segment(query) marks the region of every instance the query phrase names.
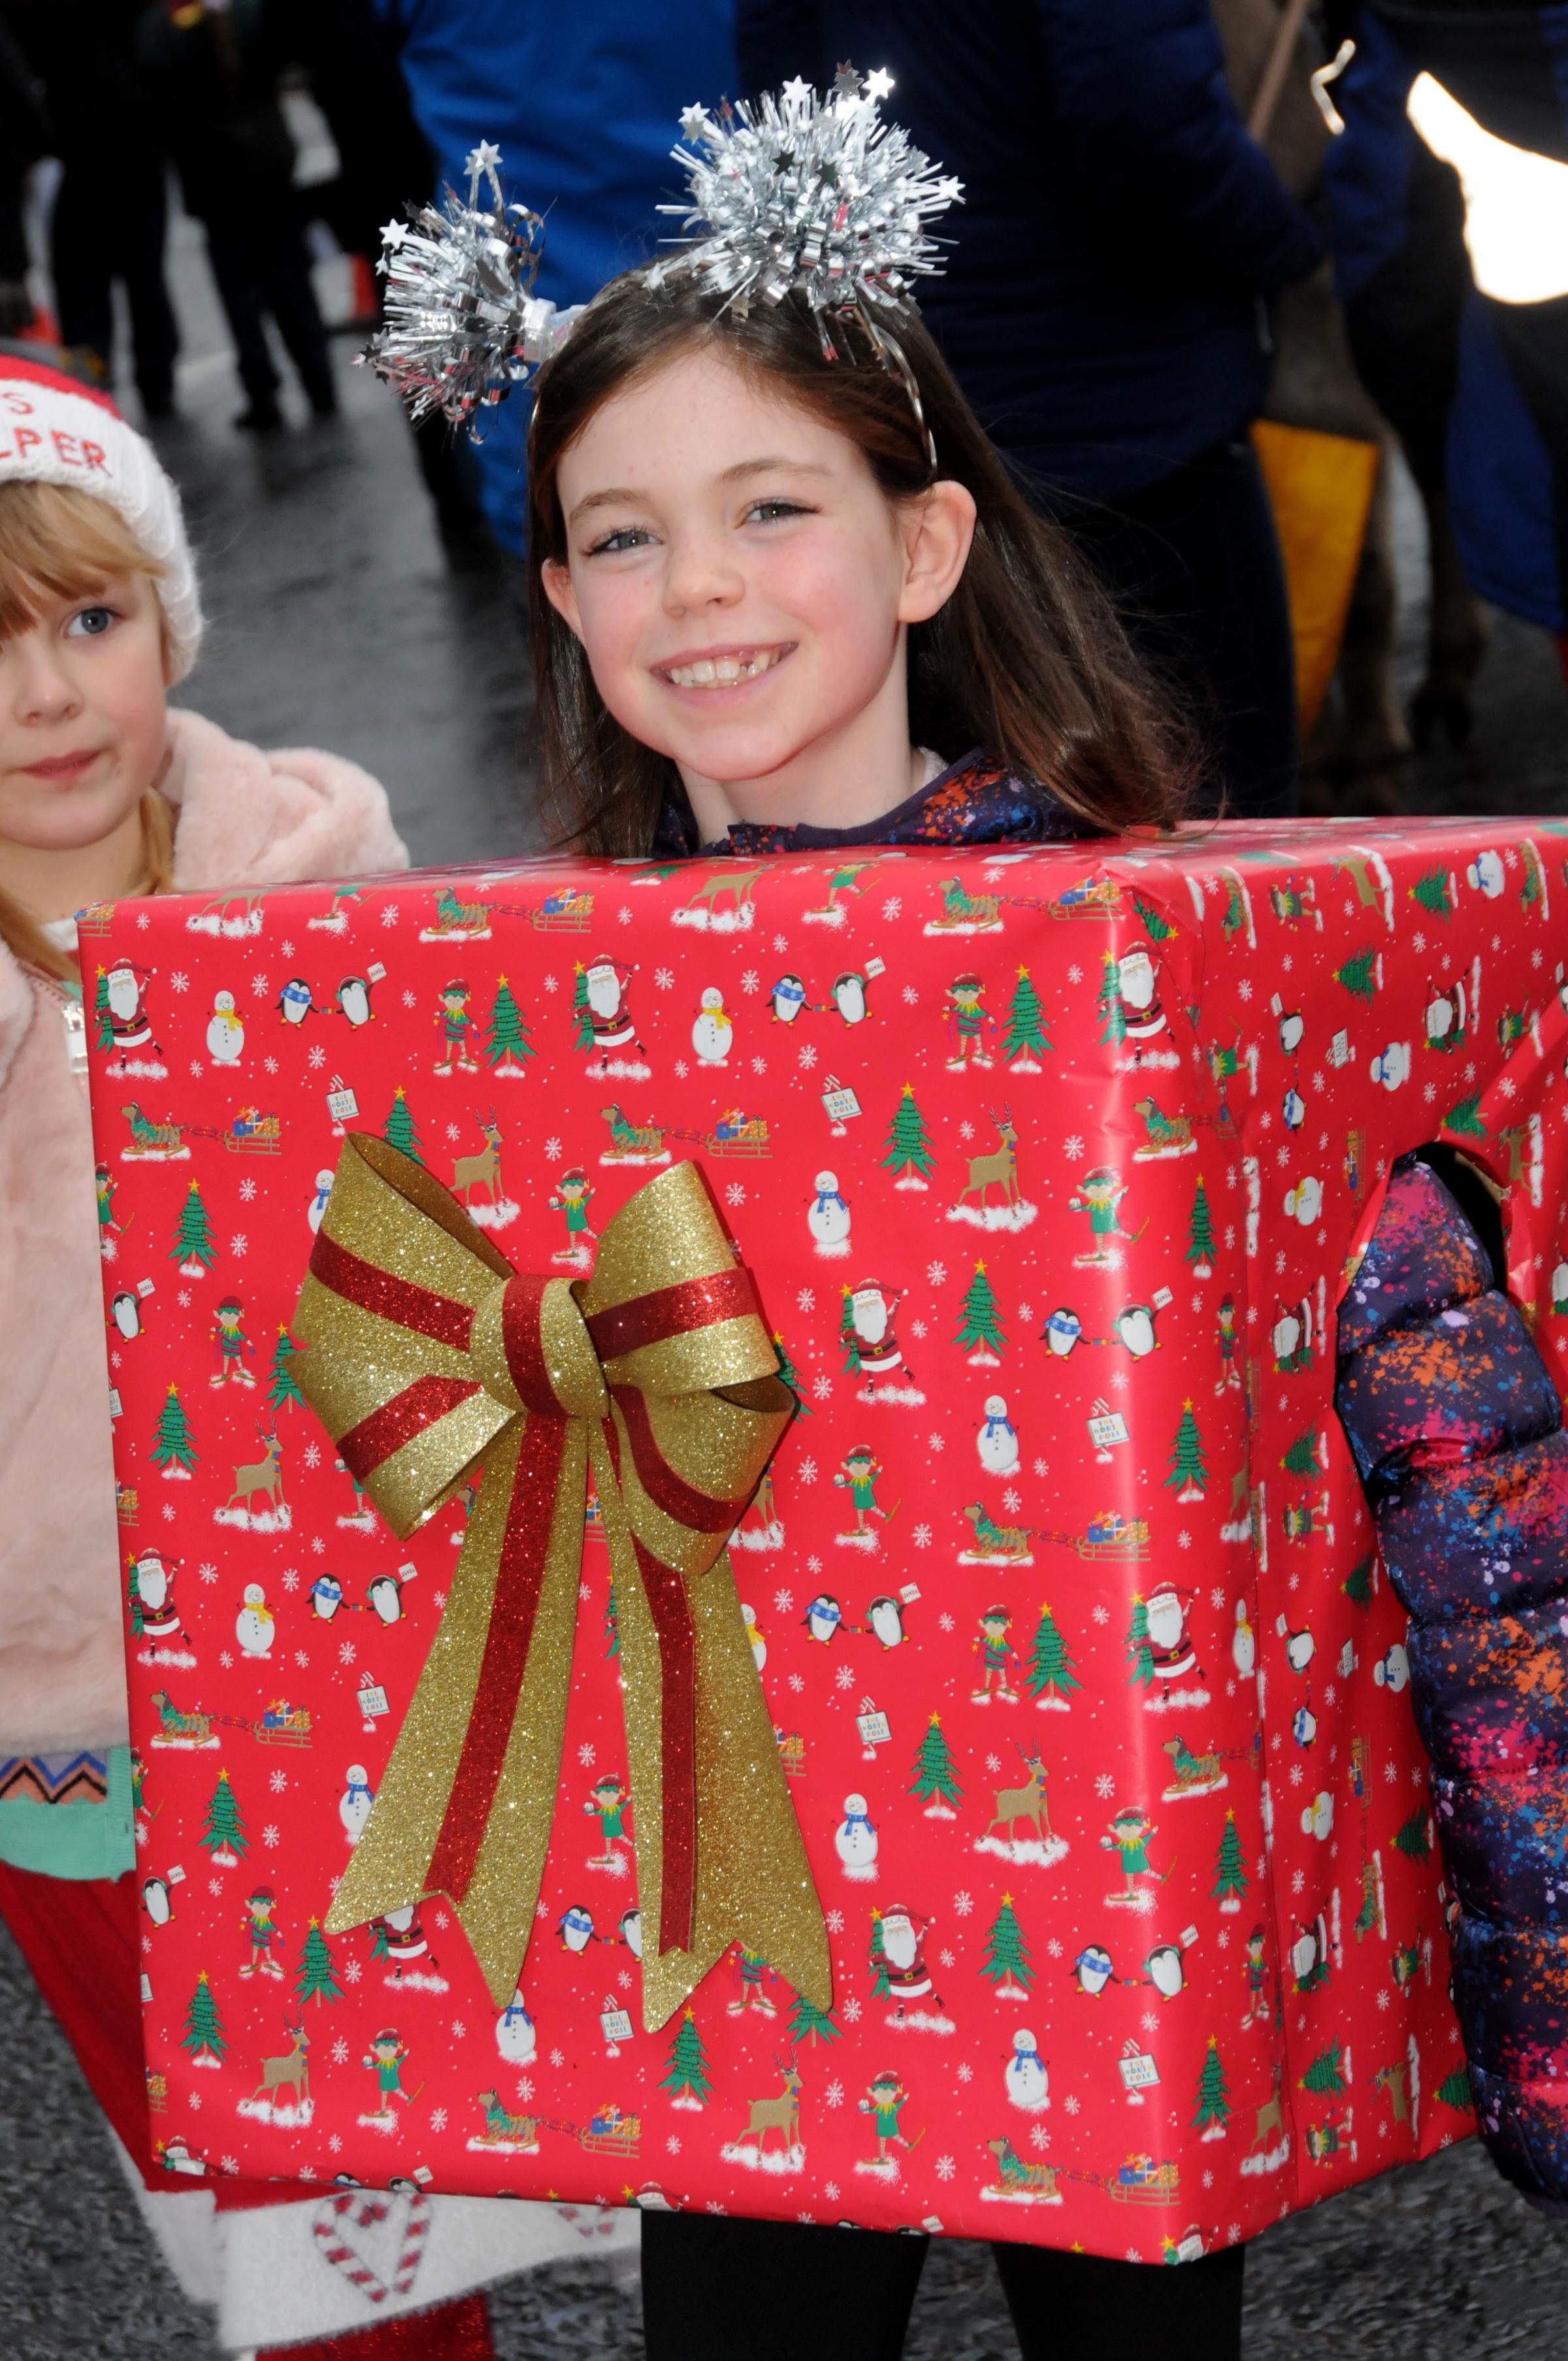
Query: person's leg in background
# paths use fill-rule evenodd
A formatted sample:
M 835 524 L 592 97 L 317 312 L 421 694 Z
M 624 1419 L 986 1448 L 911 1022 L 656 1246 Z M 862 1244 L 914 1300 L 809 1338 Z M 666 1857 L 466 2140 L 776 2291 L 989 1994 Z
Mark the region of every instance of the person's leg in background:
M 1242 438 L 1215 445 L 1172 474 L 1112 504 L 1061 503 L 1054 512 L 1101 575 L 1140 652 L 1175 692 L 1212 758 L 1214 780 L 1231 817 L 1281 817 L 1295 813 L 1299 791 L 1294 655 L 1281 555 L 1267 494 L 1251 442 Z
M 128 166 L 115 189 L 112 214 L 114 224 L 112 260 L 125 285 L 131 321 L 136 381 L 148 419 L 167 416 L 173 408 L 174 368 L 180 346 L 179 329 L 166 283 L 164 266 L 167 228 L 167 190 L 162 160 L 150 155 Z
M 1240 2361 L 1245 2246 L 1237 2245 L 1172 2268 L 999 2242 L 992 2246 L 1018 2339 L 1022 2361 L 1074 2361 L 1074 2356 L 1092 2356 L 1095 2361 Z
M 236 367 L 250 408 L 236 423 L 250 431 L 267 431 L 282 423 L 277 400 L 280 379 L 269 345 L 266 328 L 267 304 L 252 239 L 244 223 L 214 217 L 204 224 L 210 266 L 236 346 Z
M 899 2361 L 928 2240 L 914 2235 L 651 2211 L 642 2214 L 641 2270 L 647 2361 Z
M 62 346 L 89 359 L 105 387 L 112 383 L 114 369 L 113 265 L 109 242 L 104 234 L 105 207 L 112 213 L 114 198 L 79 162 L 68 165 L 59 184 L 50 224 L 50 265 Z
M 264 239 L 258 236 L 259 273 L 268 305 L 315 415 L 332 416 L 338 407 L 326 332 L 314 291 L 308 250 L 300 229 L 287 214 L 273 220 Z

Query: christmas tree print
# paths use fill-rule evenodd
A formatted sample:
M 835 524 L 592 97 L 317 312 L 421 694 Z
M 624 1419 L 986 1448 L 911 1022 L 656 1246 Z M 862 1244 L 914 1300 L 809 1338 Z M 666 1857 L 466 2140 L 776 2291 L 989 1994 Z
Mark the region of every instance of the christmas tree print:
M 419 1137 L 401 1085 L 395 1090 L 393 1102 L 383 1126 L 383 1137 L 387 1142 L 416 1161 L 422 1163 Z
M 843 1354 L 843 1366 L 847 1371 L 857 1375 L 861 1368 L 860 1347 L 853 1319 L 850 1288 L 846 1284 L 841 1290 L 841 1308 L 839 1339 Z
M 133 1557 L 130 1562 L 127 1589 L 127 1602 L 129 1610 L 131 1633 L 134 1638 L 141 1638 L 145 1632 L 145 1621 L 140 1596 L 137 1562 Z
M 1150 942 L 1158 943 L 1174 936 L 1175 927 L 1152 905 L 1135 892 L 1130 897 Z
M 1453 882 L 1450 873 L 1440 867 L 1434 867 L 1421 874 L 1409 889 L 1412 898 L 1430 914 L 1446 921 L 1453 916 L 1454 904 L 1451 889 Z
M 1045 1028 L 1039 999 L 1027 969 L 1020 965 L 1007 1012 L 1006 1026 L 1000 1054 L 1011 1071 L 1024 1072 L 1040 1071 L 1038 1057 L 1054 1047 Z
M 1135 1593 L 1125 1645 L 1125 1651 L 1132 1668 L 1129 1675 L 1130 1685 L 1146 1688 L 1153 1684 L 1154 1668 L 1149 1639 L 1146 1610 L 1142 1595 Z
M 1416 1862 L 1424 1862 L 1430 1859 L 1431 1850 L 1430 1819 L 1427 1806 L 1424 1803 L 1418 1806 L 1394 1834 L 1391 1840 L 1394 1849 L 1405 1857 Z
M 206 1820 L 199 1839 L 217 1866 L 237 1866 L 238 1858 L 248 1850 L 244 1820 L 231 1786 L 226 1770 L 221 1770 L 208 1806 Z
M 192 1180 L 180 1212 L 174 1245 L 170 1258 L 176 1260 L 181 1271 L 192 1277 L 202 1277 L 211 1269 L 215 1260 L 215 1249 L 206 1213 L 198 1184 Z
M 1348 2087 L 1351 2074 L 1351 2059 L 1348 2048 L 1336 2039 L 1315 2055 L 1302 2074 L 1299 2087 L 1316 2095 L 1338 2096 Z
M 227 2046 L 206 1972 L 203 1971 L 199 1974 L 196 1987 L 187 2010 L 181 2046 L 190 2052 L 193 2063 L 216 2066 L 222 2060 Z
M 908 1791 L 919 1797 L 926 1806 L 926 1817 L 953 1817 L 962 1793 L 950 1749 L 941 1730 L 939 1717 L 933 1713 L 921 1741 L 914 1766 L 915 1774 Z
M 676 2108 L 696 2111 L 705 2106 L 712 2092 L 705 2049 L 691 2009 L 686 2009 L 671 2047 L 665 2072 L 659 2086 L 672 2093 L 672 2104 Z
M 1212 1275 L 1212 1257 L 1214 1246 L 1211 1210 L 1203 1179 L 1201 1173 L 1197 1178 L 1193 1203 L 1190 1218 L 1185 1258 L 1190 1266 L 1195 1278 L 1206 1279 Z
M 96 1046 L 100 1051 L 109 1051 L 113 1046 L 113 1031 L 109 1010 L 106 971 L 102 967 L 97 967 L 93 1007 L 96 1034 Z
M 1374 1593 L 1375 1556 L 1369 1553 L 1352 1567 L 1342 1586 L 1344 1593 L 1354 1605 L 1363 1609 L 1369 1606 Z
M 334 2003 L 343 1996 L 335 1977 L 331 1951 L 317 1919 L 313 1916 L 310 1920 L 302 1952 L 295 1986 L 296 1995 L 302 2002 L 312 1999 Z
M 898 1190 L 927 1191 L 934 1166 L 929 1131 L 914 1097 L 913 1085 L 905 1084 L 890 1123 L 882 1166 L 898 1175 L 894 1186 Z
M 1333 971 L 1335 980 L 1369 1007 L 1382 982 L 1382 961 L 1375 945 L 1367 944 Z
M 1474 2098 L 1466 2067 L 1461 2066 L 1449 2074 L 1438 2087 L 1435 2095 L 1440 2103 L 1459 2112 L 1471 2112 L 1474 2108 Z
M 303 1405 L 305 1399 L 293 1375 L 291 1364 L 299 1348 L 291 1338 L 286 1326 L 280 1323 L 269 1369 L 269 1382 L 267 1400 L 276 1411 L 295 1404 Z
M 1041 1709 L 1069 1710 L 1071 1694 L 1081 1686 L 1071 1659 L 1048 1604 L 1043 1603 L 1032 1643 L 1025 1677 L 1028 1688 Z
M 498 986 L 487 1021 L 484 1053 L 487 1061 L 498 1075 L 518 1075 L 525 1071 L 520 1060 L 534 1055 L 523 1016 L 505 974 L 498 976 Z
M 618 1611 L 613 1579 L 609 1586 L 605 1612 L 606 1650 L 605 1654 L 607 1661 L 619 1657 L 620 1651 Z
M 960 1308 L 962 1323 L 954 1341 L 966 1353 L 971 1366 L 995 1366 L 1006 1345 L 1003 1324 L 995 1296 L 987 1275 L 984 1262 L 976 1262 L 973 1277 L 966 1290 Z
M 1317 1473 L 1321 1462 L 1320 1451 L 1320 1430 L 1314 1422 L 1302 1429 L 1293 1440 L 1283 1455 L 1281 1465 L 1286 1471 L 1299 1476 L 1311 1476 Z
M 798 1405 L 797 1415 L 803 1418 L 813 1415 L 806 1400 L 804 1384 L 799 1372 L 791 1357 L 781 1335 L 775 1333 L 772 1338 L 778 1359 L 777 1375 L 795 1395 Z
M 166 1478 L 188 1480 L 193 1471 L 197 1457 L 193 1435 L 176 1387 L 170 1383 L 158 1419 L 151 1455 Z
M 873 1909 L 872 1916 L 872 1929 L 870 1955 L 872 1976 L 872 1996 L 879 1999 L 890 1995 L 892 1986 L 885 1956 L 881 1913 Z
M 1485 1143 L 1488 1136 L 1488 1126 L 1479 1114 L 1480 1094 L 1472 1093 L 1463 1099 L 1452 1109 L 1444 1121 L 1442 1128 L 1464 1137 L 1471 1137 Z
M 1200 2130 L 1201 2141 L 1207 2142 L 1225 2136 L 1231 2111 L 1227 2084 L 1214 2037 L 1211 2036 L 1197 2090 L 1197 2111 L 1192 2120 L 1192 2127 Z
M 1125 1012 L 1120 988 L 1120 971 L 1115 954 L 1109 950 L 1103 953 L 1103 972 L 1096 1006 L 1102 1018 L 1101 1042 L 1113 1045 L 1120 1044 L 1126 1037 Z
M 1236 1915 L 1249 1885 L 1233 1811 L 1227 1810 L 1216 1861 L 1216 1872 L 1212 1893 L 1218 1899 L 1221 1914 Z
M 571 1008 L 571 1013 L 576 1026 L 574 1048 L 580 1051 L 591 1050 L 594 1045 L 593 1028 L 588 1003 L 586 972 L 579 963 L 576 968 Z
M 1173 1442 L 1170 1469 L 1163 1482 L 1167 1488 L 1176 1488 L 1176 1498 L 1179 1503 L 1202 1499 L 1207 1488 L 1208 1469 L 1190 1397 L 1185 1402 Z
M 992 1983 L 997 1999 L 1025 2000 L 1035 1978 L 1029 1949 L 1008 1894 L 1003 1893 L 996 1916 L 986 1934 L 987 1951 L 980 1971 Z
M 807 2042 L 826 2042 L 839 2038 L 841 2030 L 835 2021 L 831 2010 L 820 2010 L 803 1993 L 795 1992 L 786 2037 L 793 2049 Z

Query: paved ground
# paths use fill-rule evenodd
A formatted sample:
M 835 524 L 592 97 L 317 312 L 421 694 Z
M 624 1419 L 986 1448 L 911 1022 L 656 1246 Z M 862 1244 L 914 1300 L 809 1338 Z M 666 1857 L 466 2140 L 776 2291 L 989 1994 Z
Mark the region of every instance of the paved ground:
M 319 741 L 356 758 L 385 780 L 417 862 L 506 857 L 532 840 L 518 744 L 530 703 L 521 639 L 499 581 L 488 569 L 454 568 L 434 533 L 406 434 L 389 399 L 362 372 L 344 370 L 344 419 L 253 445 L 229 429 L 238 403 L 192 230 L 181 224 L 176 284 L 188 347 L 180 389 L 184 419 L 159 437 L 167 462 L 184 486 L 203 563 L 213 630 L 187 700 L 231 730 L 268 744 Z M 1568 2231 L 1545 2224 L 1510 2193 L 1472 2144 L 1285 2223 L 1255 2244 L 1249 2259 L 1246 2361 L 1499 2361 L 1505 2355 L 1568 2361 Z M 0 2352 L 7 2361 L 212 2361 L 212 2335 L 154 2261 L 75 2065 L 8 1942 L 0 1933 Z M 1568 807 L 1568 702 L 1551 646 L 1525 626 L 1497 617 L 1478 690 L 1473 744 L 1424 757 L 1410 780 L 1410 807 L 1430 811 Z M 591 2265 L 554 2269 L 499 2290 L 494 2306 L 500 2353 L 532 2361 L 640 2361 L 636 2298 Z M 911 2361 L 1006 2361 L 1016 2352 L 986 2250 L 950 2244 L 931 2257 L 909 2346 Z M 1402 677 L 1412 679 L 1420 645 L 1419 527 L 1407 501 L 1399 533 L 1409 581 L 1402 613 Z

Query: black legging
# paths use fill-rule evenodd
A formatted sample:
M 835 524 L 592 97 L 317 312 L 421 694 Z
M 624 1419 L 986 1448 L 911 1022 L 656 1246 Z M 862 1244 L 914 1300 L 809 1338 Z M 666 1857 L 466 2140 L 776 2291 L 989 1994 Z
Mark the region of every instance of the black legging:
M 642 2216 L 641 2264 L 647 2361 L 898 2361 L 928 2241 L 926 2236 L 704 2215 L 647 2212 Z M 1196 2262 L 1169 2268 L 1000 2242 L 992 2246 L 1025 2361 L 1240 2361 L 1244 2246 L 1224 2248 Z

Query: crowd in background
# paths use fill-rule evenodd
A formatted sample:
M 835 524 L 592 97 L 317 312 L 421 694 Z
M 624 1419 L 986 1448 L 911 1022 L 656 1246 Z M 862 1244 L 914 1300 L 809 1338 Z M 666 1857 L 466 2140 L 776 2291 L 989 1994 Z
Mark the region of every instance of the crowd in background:
M 1409 727 L 1393 701 L 1386 455 L 1398 443 L 1426 507 L 1432 595 L 1426 675 L 1409 724 L 1463 741 L 1484 637 L 1478 595 L 1561 635 L 1568 566 L 1568 200 L 1553 263 L 1551 222 L 1521 194 L 1501 251 L 1541 250 L 1535 280 L 1495 289 L 1476 261 L 1516 163 L 1568 181 L 1568 31 L 1554 6 L 1458 7 L 1445 0 L 1002 0 L 967 13 L 921 0 L 678 0 L 576 10 L 481 0 L 0 0 L 0 334 L 57 341 L 100 383 L 134 388 L 149 425 L 176 410 L 180 329 L 164 271 L 171 192 L 199 225 L 234 349 L 246 433 L 287 431 L 286 363 L 313 414 L 335 412 L 334 361 L 311 269 L 324 237 L 353 258 L 365 324 L 374 321 L 380 225 L 453 182 L 477 138 L 499 144 L 507 189 L 548 219 L 539 292 L 568 304 L 648 253 L 648 223 L 678 178 L 668 155 L 683 107 L 806 79 L 824 87 L 844 58 L 889 71 L 896 119 L 964 185 L 946 276 L 928 281 L 923 309 L 975 409 L 1038 503 L 1069 529 L 1205 739 L 1229 810 L 1255 815 L 1296 807 L 1307 736 L 1315 807 L 1396 805 Z M 456 451 L 439 424 L 420 434 L 421 467 L 448 541 L 521 555 L 524 402 L 508 404 L 477 451 Z M 302 187 L 291 98 L 308 91 L 336 154 L 330 176 Z M 45 270 L 29 273 L 23 214 L 35 166 L 56 159 Z M 115 285 L 130 335 L 115 353 Z

